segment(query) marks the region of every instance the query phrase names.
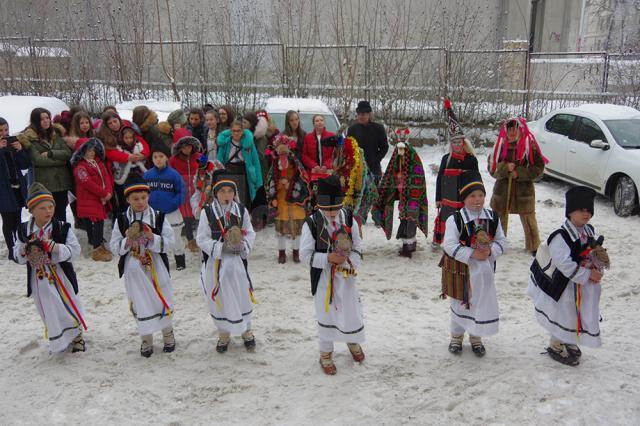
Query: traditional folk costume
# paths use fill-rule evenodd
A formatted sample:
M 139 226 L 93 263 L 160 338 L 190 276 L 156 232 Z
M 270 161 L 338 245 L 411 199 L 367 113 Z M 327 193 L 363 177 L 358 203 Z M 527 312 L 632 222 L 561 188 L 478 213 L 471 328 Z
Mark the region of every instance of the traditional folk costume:
M 369 211 L 378 198 L 378 193 L 374 176 L 368 167 L 365 159 L 364 152 L 360 147 L 356 139 L 350 136 L 334 135 L 322 144 L 335 144 L 335 148 L 333 152 L 332 169 L 334 174 L 338 176 L 344 193 L 344 199 L 343 206 L 353 212 L 353 216 L 359 226 L 365 223 Z
M 301 238 L 301 260 L 311 266 L 311 291 L 314 298 L 319 343 L 321 356 L 320 363 L 326 374 L 336 374 L 336 369 L 332 356 L 335 341 L 346 342 L 354 360 L 361 363 L 364 359 L 364 354 L 360 345 L 365 340 L 362 308 L 356 284 L 356 275 L 362 259 L 361 250 L 361 237 L 354 225 L 352 213 L 348 210 L 342 208 L 343 197 L 340 183 L 336 175 L 318 181 L 317 205 L 319 209 L 306 219 Z M 329 259 L 332 253 L 346 257 L 346 261 L 339 265 L 331 263 Z M 338 210 L 336 217 L 331 217 L 327 210 Z
M 530 269 L 530 275 L 527 293 L 533 300 L 537 322 L 552 336 L 547 352 L 553 359 L 568 365 L 578 365 L 581 354 L 578 343 L 590 347 L 599 347 L 601 343 L 599 322 L 600 318 L 599 306 L 601 291 L 601 284 L 590 280 L 591 273 L 594 268 L 601 272 L 610 266 L 608 256 L 602 246 L 603 237 L 598 237 L 590 223 L 580 228 L 573 224 L 569 217 L 570 213 L 577 210 L 586 209 L 593 215 L 594 207 L 593 200 L 595 193 L 592 189 L 585 187 L 573 187 L 566 193 L 566 221 L 560 228 L 551 233 L 546 244 L 542 244 Z
M 198 169 L 193 184 L 195 189 L 193 194 L 190 199 L 190 203 L 193 214 L 195 218 L 199 219 L 202 210 L 205 204 L 210 204 L 213 200 L 212 198 L 213 194 L 211 191 L 212 177 L 214 172 L 224 168 L 222 164 L 216 159 L 211 160 L 203 153 L 198 160 Z
M 267 155 L 271 160 L 271 166 L 267 178 L 267 196 L 272 207 L 278 210 L 275 219 L 275 228 L 278 240 L 278 263 L 286 263 L 286 240 L 291 238 L 293 249 L 293 259 L 295 263 L 300 263 L 299 252 L 300 242 L 299 238 L 306 215 L 306 207 L 311 197 L 308 177 L 303 165 L 295 154 L 295 141 L 282 134 L 275 139 L 272 150 L 267 151 Z
M 205 260 L 201 272 L 201 283 L 204 295 L 210 314 L 217 329 L 219 338 L 216 348 L 217 352 L 223 353 L 227 350 L 231 335 L 242 335 L 245 347 L 249 351 L 255 350 L 256 343 L 251 327 L 252 312 L 255 301 L 251 279 L 249 275 L 247 259 L 255 240 L 255 235 L 248 210 L 237 201 L 238 193 L 236 185 L 228 171 L 221 170 L 214 173 L 212 191 L 214 195 L 212 204 L 206 204 L 201 212 L 196 240 L 203 253 Z M 233 188 L 236 200 L 225 205 L 216 198 L 216 193 L 223 187 Z
M 480 338 L 498 333 L 499 310 L 494 280 L 496 259 L 504 253 L 507 243 L 497 215 L 491 210 L 478 206 L 477 210 L 472 210 L 465 207 L 451 215 L 447 220 L 443 246 L 444 253 L 439 265 L 442 269 L 442 298 L 450 297 L 451 332 L 452 336 L 448 351 L 458 354 L 462 349 L 462 343 L 465 332 L 469 333 L 473 352 L 480 357 L 486 352 Z M 476 189 L 485 192 L 479 172 L 469 171 L 463 175 L 460 195 L 463 200 Z M 472 256 L 476 248 L 490 248 L 491 254 L 487 260 L 476 260 Z
M 420 158 L 415 150 L 408 142 L 409 129 L 405 128 L 396 133 L 400 138 L 395 147 L 392 156 L 383 176 L 379 188 L 379 197 L 372 209 L 372 216 L 376 224 L 380 225 L 385 233 L 387 240 L 391 239 L 393 227 L 393 215 L 395 203 L 398 200 L 398 205 L 400 224 L 395 239 L 401 239 L 403 244 L 399 252 L 400 256 L 411 258 L 417 247 L 416 235 L 418 228 L 426 236 L 428 232 L 428 204 L 424 169 Z
M 443 242 L 446 221 L 453 213 L 465 206 L 459 196 L 460 184 L 460 177 L 465 171 L 470 170 L 478 171 L 478 162 L 470 142 L 465 136 L 449 101 L 445 99 L 445 110 L 448 116 L 448 130 L 450 145 L 450 152 L 442 157 L 436 181 L 436 193 L 435 198 L 438 210 L 434 223 L 433 242 L 434 246 L 438 246 Z
M 507 232 L 509 214 L 519 214 L 524 231 L 525 239 L 525 247 L 527 251 L 535 253 L 540 243 L 539 232 L 535 212 L 535 192 L 534 181 L 543 175 L 545 165 L 548 161 L 543 155 L 534 135 L 530 131 L 524 119 L 520 117 L 515 117 L 503 122 L 499 135 L 488 163 L 489 172 L 496 180 L 491 197 L 491 208 L 498 213 L 506 234 Z M 507 128 L 517 126 L 520 135 L 517 140 L 509 141 L 507 135 Z M 514 163 L 516 176 L 508 170 L 509 163 Z
M 174 309 L 173 300 L 173 293 L 169 271 L 169 265 L 167 254 L 173 250 L 174 240 L 174 232 L 164 214 L 148 206 L 143 212 L 135 212 L 131 206 L 125 212 L 119 215 L 114 225 L 110 245 L 112 251 L 120 256 L 118 267 L 120 277 L 124 279 L 129 309 L 137 324 L 142 341 L 141 355 L 148 358 L 153 352 L 153 333 L 163 331 L 164 352 L 173 352 L 175 348 L 175 341 L 173 333 L 172 318 Z M 124 191 L 125 197 L 135 192 L 143 191 L 150 192 L 149 188 L 145 183 L 129 185 Z
M 85 343 L 82 336 L 82 329 L 87 329 L 84 317 L 84 309 L 78 294 L 78 284 L 72 261 L 81 253 L 80 245 L 71 228 L 69 223 L 59 221 L 54 218 L 44 226 L 39 227 L 33 218 L 26 222 L 22 223 L 17 232 L 18 239 L 13 249 L 14 259 L 18 264 L 27 265 L 27 296 L 33 296 L 36 307 L 45 326 L 44 338 L 48 340 L 50 353 L 63 352 L 71 347 L 72 352 L 85 351 Z M 55 207 L 55 202 L 51 193 L 40 183 L 35 182 L 29 188 L 26 205 L 30 211 L 42 202 L 51 202 Z

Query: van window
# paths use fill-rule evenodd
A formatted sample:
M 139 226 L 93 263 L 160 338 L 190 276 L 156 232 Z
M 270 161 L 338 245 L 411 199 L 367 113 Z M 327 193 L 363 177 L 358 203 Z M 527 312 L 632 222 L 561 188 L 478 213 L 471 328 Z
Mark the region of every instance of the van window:
M 568 136 L 573 126 L 576 119 L 576 115 L 566 114 L 557 114 L 547 121 L 545 127 L 550 132 Z

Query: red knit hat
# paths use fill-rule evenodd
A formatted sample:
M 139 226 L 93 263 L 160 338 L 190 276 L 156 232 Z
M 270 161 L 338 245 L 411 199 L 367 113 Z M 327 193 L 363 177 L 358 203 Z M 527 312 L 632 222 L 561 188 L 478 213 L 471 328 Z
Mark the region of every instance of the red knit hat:
M 188 129 L 184 128 L 178 128 L 180 129 L 176 129 L 173 133 L 173 142 L 174 144 L 183 137 L 188 136 L 192 136 L 192 134 Z

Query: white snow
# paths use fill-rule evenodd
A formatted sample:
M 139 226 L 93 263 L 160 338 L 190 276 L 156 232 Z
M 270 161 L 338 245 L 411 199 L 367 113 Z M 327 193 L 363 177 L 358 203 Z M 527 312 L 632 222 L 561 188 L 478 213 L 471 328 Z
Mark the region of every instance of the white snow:
M 31 299 L 25 298 L 26 268 L 7 262 L 4 245 L 0 251 L 3 278 L 0 345 L 0 409 L 7 424 L 81 423 L 244 424 L 588 424 L 638 424 L 640 420 L 640 342 L 638 338 L 640 295 L 640 265 L 637 254 L 640 231 L 640 216 L 621 218 L 614 215 L 610 201 L 597 197 L 593 225 L 604 236 L 613 267 L 605 274 L 601 304 L 603 347 L 595 350 L 584 348 L 580 367 L 564 367 L 542 354 L 548 338 L 534 320 L 533 307 L 525 292 L 531 256 L 524 252 L 523 233 L 517 216 L 511 216 L 509 230 L 510 250 L 498 260 L 496 281 L 501 312 L 500 334 L 486 339 L 487 355 L 482 360 L 472 356 L 467 340 L 461 357 L 448 354 L 449 302 L 440 300 L 440 255 L 431 251 L 425 238 L 420 236 L 418 252 L 412 260 L 397 257 L 398 240 L 386 241 L 381 230 L 368 223 L 364 228 L 364 261 L 357 277 L 364 307 L 367 342 L 363 347 L 368 358 L 362 366 L 353 365 L 345 345 L 336 345 L 337 376 L 327 377 L 320 372 L 308 267 L 294 264 L 278 265 L 273 227 L 259 233 L 249 264 L 258 302 L 253 323 L 258 345 L 256 354 L 247 354 L 236 338 L 225 356 L 215 353 L 216 334 L 204 302 L 199 281 L 200 260 L 188 254 L 188 269 L 172 273 L 176 299 L 175 330 L 178 345 L 175 354 L 163 354 L 157 336 L 155 354 L 148 360 L 139 356 L 139 339 L 126 302 L 123 283 L 117 277 L 116 262 L 95 263 L 85 256 L 76 263 L 82 297 L 88 314 L 87 353 L 49 356 L 42 335 L 43 327 Z M 564 193 L 569 186 L 553 179 L 537 183 L 537 215 L 542 239 L 564 221 Z M 425 147 L 418 149 L 426 168 L 433 163 L 439 164 L 443 147 Z M 479 155 L 480 167 L 490 196 L 494 181 L 486 172 L 486 154 Z M 435 176 L 428 174 L 431 225 L 434 217 Z M 87 236 L 78 231 L 85 248 Z
M 57 47 L 48 47 L 33 46 L 29 47 L 19 47 L 14 50 L 16 56 L 21 57 L 26 57 L 30 56 L 39 57 L 47 57 L 51 58 L 64 57 L 69 58 L 71 55 L 66 49 Z
M 13 134 L 23 131 L 29 124 L 29 119 L 31 111 L 36 108 L 40 107 L 48 109 L 51 113 L 52 118 L 61 112 L 70 108 L 61 100 L 51 97 L 29 96 L 0 96 L 0 116 L 8 120 L 10 132 Z
M 583 104 L 576 108 L 577 110 L 593 114 L 604 120 L 609 119 L 620 119 L 631 118 L 640 116 L 640 111 L 631 107 L 611 104 Z
M 164 101 L 160 101 L 152 99 L 147 100 L 133 100 L 119 103 L 115 105 L 118 112 L 121 118 L 131 120 L 132 118 L 133 110 L 136 106 L 145 105 L 151 110 L 156 112 L 160 121 L 166 120 L 169 114 L 174 111 L 182 108 L 180 102 Z

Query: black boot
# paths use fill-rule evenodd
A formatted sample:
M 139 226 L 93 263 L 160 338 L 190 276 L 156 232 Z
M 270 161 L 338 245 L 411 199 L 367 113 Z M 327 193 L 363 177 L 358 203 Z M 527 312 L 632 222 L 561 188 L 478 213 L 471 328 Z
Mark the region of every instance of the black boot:
M 402 257 L 412 258 L 412 253 L 410 249 L 410 244 L 403 244 L 402 248 L 399 252 L 399 256 Z
M 186 267 L 185 256 L 184 254 L 182 255 L 175 255 L 176 266 L 176 270 L 180 271 L 185 269 Z

